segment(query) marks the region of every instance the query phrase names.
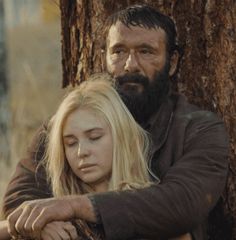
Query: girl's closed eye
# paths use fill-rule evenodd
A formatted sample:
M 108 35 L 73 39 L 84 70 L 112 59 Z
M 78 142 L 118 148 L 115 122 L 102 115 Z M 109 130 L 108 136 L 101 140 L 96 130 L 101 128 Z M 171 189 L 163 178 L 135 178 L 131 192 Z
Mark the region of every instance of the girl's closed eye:
M 74 138 L 67 138 L 65 139 L 64 140 L 64 145 L 68 147 L 71 147 L 77 144 L 78 142 L 78 140 Z
M 89 138 L 90 141 L 96 141 L 102 138 L 102 135 L 91 135 Z
M 77 142 L 75 141 L 71 142 L 70 142 L 66 144 L 68 147 L 72 147 L 72 146 L 76 145 Z

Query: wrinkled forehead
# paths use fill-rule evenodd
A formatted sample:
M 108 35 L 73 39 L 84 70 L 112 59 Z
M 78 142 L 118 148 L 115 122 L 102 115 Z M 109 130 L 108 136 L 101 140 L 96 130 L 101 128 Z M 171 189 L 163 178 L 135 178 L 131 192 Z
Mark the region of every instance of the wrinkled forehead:
M 140 43 L 165 44 L 166 44 L 166 35 L 165 31 L 161 28 L 159 27 L 153 28 L 149 28 L 141 26 L 127 26 L 122 23 L 123 22 L 118 22 L 114 24 L 113 24 L 108 31 L 107 37 L 106 41 L 107 47 L 110 47 L 120 43 Z

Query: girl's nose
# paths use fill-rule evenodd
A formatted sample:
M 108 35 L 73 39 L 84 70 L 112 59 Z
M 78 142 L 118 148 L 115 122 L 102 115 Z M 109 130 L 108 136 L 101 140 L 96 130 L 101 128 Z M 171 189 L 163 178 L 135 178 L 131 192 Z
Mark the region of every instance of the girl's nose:
M 88 156 L 89 155 L 89 151 L 87 146 L 86 143 L 80 143 L 78 148 L 78 152 L 77 153 L 79 158 L 83 158 Z

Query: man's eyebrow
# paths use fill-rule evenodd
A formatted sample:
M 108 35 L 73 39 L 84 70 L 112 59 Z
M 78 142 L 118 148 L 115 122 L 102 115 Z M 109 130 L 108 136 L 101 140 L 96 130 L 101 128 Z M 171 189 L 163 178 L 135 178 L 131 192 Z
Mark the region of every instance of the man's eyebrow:
M 143 44 L 138 45 L 138 48 L 144 48 L 153 49 L 155 48 L 150 45 L 145 43 L 141 43 Z
M 124 44 L 120 43 L 117 43 L 112 46 L 110 47 L 113 49 L 117 48 L 121 48 L 124 47 Z

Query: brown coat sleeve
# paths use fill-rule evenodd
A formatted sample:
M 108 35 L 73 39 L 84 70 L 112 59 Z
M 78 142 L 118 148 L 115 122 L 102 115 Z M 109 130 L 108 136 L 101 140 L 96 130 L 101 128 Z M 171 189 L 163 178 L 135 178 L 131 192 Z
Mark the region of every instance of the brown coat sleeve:
M 45 139 L 47 132 L 47 128 L 45 124 L 39 128 L 34 137 L 30 145 L 27 150 L 25 158 L 21 159 L 17 165 L 15 172 L 11 179 L 9 183 L 4 197 L 3 202 L 2 211 L 5 218 L 24 201 L 42 198 L 46 198 L 51 196 L 51 191 L 49 185 L 47 184 L 45 172 L 43 166 L 39 164 L 43 158 L 45 147 Z

